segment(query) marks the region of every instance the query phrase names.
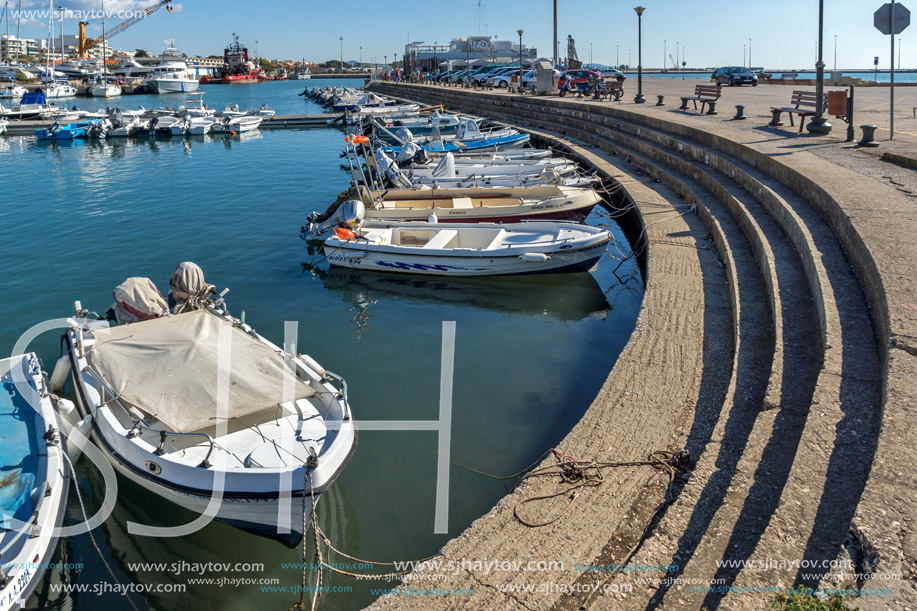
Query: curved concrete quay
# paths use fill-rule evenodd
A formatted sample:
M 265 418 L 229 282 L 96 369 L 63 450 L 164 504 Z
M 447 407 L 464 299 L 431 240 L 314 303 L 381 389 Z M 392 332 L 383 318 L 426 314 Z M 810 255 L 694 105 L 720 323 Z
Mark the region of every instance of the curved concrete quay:
M 646 78 L 643 91 L 651 101 L 663 93 L 667 106 L 631 103 L 637 85 L 629 78 L 622 103 L 512 94 L 423 85 L 373 83 L 375 91 L 511 123 L 563 148 L 618 184 L 613 201 L 643 261 L 646 285 L 642 310 L 633 334 L 592 406 L 556 448 L 585 460 L 643 460 L 652 450 L 689 451 L 694 468 L 674 479 L 651 467 L 607 468 L 601 486 L 583 488 L 569 510 L 548 526 L 530 528 L 513 517 L 520 499 L 560 491 L 558 478 L 529 479 L 442 549 L 443 558 L 420 566 L 397 591 L 374 602 L 375 609 L 651 609 L 762 609 L 774 598 L 773 586 L 874 589 L 851 602 L 863 609 L 908 609 L 917 607 L 917 529 L 915 523 L 917 432 L 917 275 L 917 175 L 905 162 L 917 156 L 917 119 L 897 118 L 897 141 L 866 150 L 843 141 L 846 124 L 835 120 L 832 134 L 816 138 L 788 127 L 769 127 L 770 107 L 787 105 L 792 88 L 773 85 L 724 89 L 717 116 L 679 111 L 677 96 L 690 94 L 696 82 Z M 887 139 L 881 111 L 887 88 L 857 89 L 857 121 L 880 124 L 879 140 Z M 524 514 L 531 521 L 548 520 L 571 502 L 564 496 L 525 505 Z M 908 89 L 897 97 L 898 108 L 917 106 L 917 89 Z M 747 120 L 735 120 L 732 104 L 744 104 Z M 883 151 L 895 151 L 899 164 L 881 160 Z

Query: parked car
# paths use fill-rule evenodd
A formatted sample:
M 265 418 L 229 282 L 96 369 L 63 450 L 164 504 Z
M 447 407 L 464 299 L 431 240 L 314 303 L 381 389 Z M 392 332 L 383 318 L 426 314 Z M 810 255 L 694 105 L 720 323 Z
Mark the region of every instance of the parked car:
M 569 85 L 570 88 L 574 88 L 581 84 L 587 83 L 592 79 L 597 79 L 599 82 L 604 83 L 604 77 L 597 72 L 590 70 L 568 70 L 560 75 L 558 83 L 558 88 L 563 88 L 569 79 L 571 81 Z
M 488 76 L 492 76 L 498 71 L 506 69 L 512 66 L 493 66 L 488 70 L 480 71 L 471 76 L 473 81 L 479 84 L 483 84 Z
M 605 80 L 615 80 L 622 83 L 627 79 L 626 75 L 622 72 L 618 70 L 610 68 L 605 69 L 600 69 L 596 71 L 603 76 Z
M 729 84 L 729 86 L 740 85 L 747 83 L 756 86 L 758 83 L 758 77 L 746 67 L 739 67 L 733 66 L 731 67 L 723 67 L 716 70 L 713 74 L 713 79 L 717 85 Z
M 458 71 L 454 74 L 450 75 L 447 80 L 450 83 L 454 83 L 458 82 L 463 81 L 468 74 L 468 70 L 461 70 L 463 71 Z
M 497 87 L 502 88 L 508 88 L 514 76 L 516 76 L 521 72 L 517 69 L 513 69 L 489 78 L 487 84 L 492 84 Z

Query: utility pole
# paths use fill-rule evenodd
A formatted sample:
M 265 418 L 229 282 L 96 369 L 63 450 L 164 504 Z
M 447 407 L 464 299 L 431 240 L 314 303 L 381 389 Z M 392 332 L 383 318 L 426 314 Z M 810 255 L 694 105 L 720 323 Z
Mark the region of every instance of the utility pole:
M 343 37 L 341 36 L 339 37 L 340 47 L 340 73 L 343 74 Z

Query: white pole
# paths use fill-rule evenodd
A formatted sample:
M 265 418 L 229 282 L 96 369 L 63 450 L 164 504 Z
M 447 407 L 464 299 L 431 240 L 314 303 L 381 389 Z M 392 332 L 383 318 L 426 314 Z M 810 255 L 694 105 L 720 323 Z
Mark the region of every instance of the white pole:
M 895 69 L 894 60 L 895 56 L 894 31 L 895 0 L 891 0 L 891 9 L 889 13 L 890 17 L 889 21 L 890 43 L 891 50 L 890 73 L 890 140 L 894 140 L 894 83 Z

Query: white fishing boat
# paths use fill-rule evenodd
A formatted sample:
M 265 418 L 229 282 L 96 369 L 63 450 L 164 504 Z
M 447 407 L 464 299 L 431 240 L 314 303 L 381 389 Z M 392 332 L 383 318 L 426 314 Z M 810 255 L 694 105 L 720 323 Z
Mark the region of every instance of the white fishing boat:
M 344 222 L 324 244 L 324 253 L 330 265 L 354 269 L 443 276 L 469 277 L 555 273 L 589 270 L 603 254 L 612 234 L 604 229 L 567 222 L 541 222 L 500 224 L 482 223 L 460 223 L 447 225 L 436 222 L 389 222 L 363 221 L 363 204 L 359 201 L 348 201 L 342 207 Z
M 75 461 L 78 455 L 76 445 L 68 446 L 66 437 L 77 423 L 78 415 L 72 403 L 52 396 L 38 357 L 31 353 L 0 360 L 0 470 L 3 476 L 0 482 L 0 517 L 4 525 L 0 532 L 0 611 L 23 608 L 26 601 L 39 584 L 56 548 L 63 518 L 72 474 L 65 453 L 70 447 L 69 461 Z
M 181 126 L 183 123 L 182 119 L 174 116 L 155 116 L 150 119 L 141 123 L 139 127 L 135 130 L 138 135 L 165 136 L 172 135 L 172 128 L 176 126 Z
M 184 105 L 178 108 L 177 114 L 182 115 L 189 115 L 192 117 L 211 117 L 215 115 L 215 110 L 209 108 L 203 102 L 203 96 L 206 92 L 199 91 L 195 93 L 190 94 Z
M 440 222 L 510 222 L 524 220 L 567 220 L 582 222 L 602 197 L 592 188 L 571 187 L 559 185 L 543 185 L 528 187 L 440 189 L 401 189 L 369 190 L 361 185 L 347 190 L 339 196 L 337 201 L 323 214 L 314 213 L 307 218 L 303 232 L 310 235 L 320 235 L 336 226 L 334 216 L 343 201 L 356 199 L 363 201 L 366 207 L 366 218 L 370 220 L 383 220 L 423 221 L 435 212 Z
M 122 116 L 117 119 L 111 117 L 109 120 L 112 126 L 107 133 L 107 138 L 125 138 L 134 136 L 142 125 L 148 123 L 141 119 L 125 117 Z
M 185 116 L 182 123 L 171 126 L 171 135 L 178 136 L 188 135 L 197 136 L 206 135 L 211 131 L 214 124 L 218 122 L 218 118 L 210 116 L 204 117 Z
M 221 134 L 237 133 L 243 133 L 255 130 L 259 128 L 263 120 L 261 116 L 242 115 L 235 117 L 224 117 L 223 120 L 213 123 L 213 132 Z
M 153 75 L 149 78 L 148 83 L 154 88 L 155 92 L 161 94 L 183 92 L 194 92 L 199 90 L 199 81 L 191 72 L 178 50 L 172 46 L 164 51 Z
M 213 287 L 204 283 L 202 274 L 189 272 L 191 264 L 181 264 L 170 281 L 175 305 L 171 310 L 148 279 L 130 279 L 115 290 L 117 327 L 80 309 L 65 335 L 79 412 L 92 420 L 92 438 L 120 474 L 159 496 L 196 513 L 203 513 L 211 504 L 217 520 L 294 546 L 302 540 L 304 499 L 307 507 L 332 485 L 349 460 L 356 446 L 356 431 L 344 381 L 289 345 L 283 350 L 228 313 L 221 299 L 211 300 Z
M 14 84 L 9 87 L 5 89 L 0 90 L 0 99 L 12 99 L 19 100 L 29 91 L 24 87 L 20 85 Z
M 531 186 L 549 184 L 584 187 L 596 183 L 595 177 L 579 175 L 577 165 L 567 160 L 565 164 L 549 165 L 503 164 L 499 165 L 471 164 L 456 165 L 453 154 L 448 153 L 435 165 L 411 166 L 402 170 L 396 162 L 383 152 L 377 151 L 370 153 L 364 148 L 362 156 L 356 154 L 356 148 L 347 148 L 347 156 L 354 179 L 359 183 L 373 186 L 374 177 L 383 177 L 385 185 L 397 188 L 422 187 L 441 188 Z M 364 169 L 361 158 L 370 166 L 370 173 Z

